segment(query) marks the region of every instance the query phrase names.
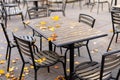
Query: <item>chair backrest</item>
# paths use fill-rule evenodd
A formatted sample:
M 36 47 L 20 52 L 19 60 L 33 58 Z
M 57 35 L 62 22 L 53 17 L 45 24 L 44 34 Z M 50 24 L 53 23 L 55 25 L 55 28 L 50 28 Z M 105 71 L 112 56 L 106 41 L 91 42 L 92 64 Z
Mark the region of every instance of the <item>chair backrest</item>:
M 113 32 L 115 33 L 118 28 L 120 31 L 120 11 L 113 10 L 115 11 L 111 11 L 111 15 L 112 21 Z
M 66 1 L 68 0 L 52 0 L 54 1 L 50 0 L 52 1 L 48 0 L 51 2 L 49 3 L 51 7 L 54 7 L 52 9 L 54 10 L 58 10 L 59 9 L 64 11 L 65 11 L 66 5 Z M 57 9 L 57 8 L 58 8 L 58 9 Z
M 120 66 L 120 50 L 116 51 L 114 51 L 106 53 L 103 55 L 102 56 L 101 67 L 100 76 L 100 80 L 102 80 L 103 76 L 104 78 L 103 74 L 107 73 L 111 73 L 111 71 L 119 66 Z
M 11 43 L 8 36 L 6 29 L 7 28 L 5 28 L 3 23 L 0 23 L 2 27 L 5 37 L 9 46 L 10 46 L 10 42 Z
M 32 19 L 36 18 L 47 17 L 47 8 L 45 7 L 35 7 L 31 8 L 27 10 L 28 12 L 29 18 Z
M 17 45 L 18 50 L 20 55 L 23 62 L 28 62 L 26 61 L 28 58 L 32 59 L 34 65 L 34 61 L 33 50 L 33 43 L 29 41 L 16 36 L 13 34 L 13 36 Z
M 79 22 L 82 22 L 88 25 L 93 28 L 94 26 L 95 20 L 92 16 L 85 14 L 80 14 L 79 17 Z

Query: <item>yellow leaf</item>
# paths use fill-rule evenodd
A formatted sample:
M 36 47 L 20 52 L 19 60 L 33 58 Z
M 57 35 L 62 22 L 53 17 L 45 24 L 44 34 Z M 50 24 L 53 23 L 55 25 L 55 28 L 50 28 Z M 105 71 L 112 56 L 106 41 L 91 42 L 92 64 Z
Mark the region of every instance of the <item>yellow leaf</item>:
M 23 23 L 28 24 L 31 22 L 28 20 Z
M 0 60 L 0 64 L 3 64 L 7 61 L 4 60 Z
M 45 21 L 41 21 L 40 23 L 41 25 L 45 25 L 47 23 Z
M 22 77 L 26 76 L 24 75 L 26 74 L 22 74 Z
M 4 75 L 5 73 L 5 71 L 1 69 L 0 70 L 0 75 Z
M 2 57 L 2 54 L 0 54 L 0 57 Z
M 59 69 L 59 66 L 54 66 L 55 69 Z
M 54 40 L 50 37 L 49 36 L 48 41 L 52 41 Z
M 51 31 L 55 31 L 55 28 L 54 27 L 50 27 L 49 30 Z
M 15 71 L 14 70 L 15 67 L 11 67 L 10 69 L 9 67 L 9 72 Z
M 111 49 L 113 48 L 109 48 L 109 51 L 113 50 Z
M 51 20 L 58 21 L 60 19 L 59 16 L 55 16 L 51 17 L 53 19 Z
M 113 32 L 112 28 L 111 30 L 108 31 Z
M 75 64 L 80 64 L 80 62 L 76 61 L 75 60 Z
M 54 27 L 59 28 L 61 26 L 58 24 Z
M 14 60 L 12 60 L 12 63 L 16 63 L 16 61 Z
M 70 69 L 67 69 L 67 72 L 70 72 Z
M 28 67 L 24 67 L 24 70 L 28 70 Z
M 15 32 L 16 32 L 20 29 L 16 28 L 12 31 Z
M 42 60 L 45 61 L 46 59 L 47 58 L 43 57 Z
M 10 78 L 10 73 L 6 73 L 5 76 L 8 78 Z
M 42 59 L 37 59 L 39 60 L 35 60 L 35 62 L 40 63 L 42 63 Z
M 31 69 L 35 68 L 33 67 L 35 66 L 30 66 Z

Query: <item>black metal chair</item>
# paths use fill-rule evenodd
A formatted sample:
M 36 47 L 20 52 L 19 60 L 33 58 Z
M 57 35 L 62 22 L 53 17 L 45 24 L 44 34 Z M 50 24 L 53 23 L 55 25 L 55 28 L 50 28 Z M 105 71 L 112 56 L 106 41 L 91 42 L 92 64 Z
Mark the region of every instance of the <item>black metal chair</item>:
M 19 80 L 20 79 L 21 80 L 22 75 L 24 68 L 25 64 L 29 63 L 30 64 L 34 66 L 35 75 L 35 79 L 33 80 L 37 80 L 37 72 L 39 68 L 42 68 L 47 67 L 47 68 L 54 65 L 59 62 L 61 62 L 63 66 L 64 70 L 64 74 L 66 77 L 66 71 L 64 66 L 65 66 L 64 62 L 60 59 L 63 58 L 56 53 L 52 51 L 48 51 L 44 50 L 45 51 L 40 51 L 36 52 L 38 51 L 34 52 L 33 49 L 33 44 L 32 46 L 33 43 L 29 41 L 27 41 L 23 39 L 19 38 L 14 35 L 14 38 L 17 44 L 17 47 L 23 63 L 21 72 Z
M 28 11 L 29 19 L 33 19 L 38 18 L 47 17 L 47 7 L 34 7 L 27 10 Z
M 95 20 L 92 16 L 85 14 L 80 14 L 79 17 L 79 22 L 85 23 L 86 24 L 93 28 L 94 26 Z M 79 51 L 80 47 L 85 46 L 86 46 L 90 60 L 92 61 L 92 57 L 91 57 L 88 45 L 89 41 L 85 41 L 87 42 L 79 42 L 74 44 L 74 46 L 75 50 L 77 47 L 78 51 L 78 55 L 80 56 L 80 49 Z M 69 46 L 62 46 L 64 47 L 60 47 L 60 49 L 62 54 L 62 49 L 61 48 L 67 48 L 66 52 L 65 50 L 65 56 L 68 50 L 69 50 Z M 56 46 L 54 49 L 55 52 L 56 48 Z
M 10 41 L 9 36 L 8 36 L 6 28 L 3 23 L 0 23 L 2 27 L 4 33 L 7 43 L 6 57 L 5 59 L 8 60 L 7 69 L 7 71 L 9 71 L 10 61 L 11 56 L 11 52 L 12 48 L 15 48 L 16 46 L 16 44 L 13 39 L 13 41 Z M 24 39 L 35 43 L 36 39 L 35 41 L 34 37 L 28 36 L 19 36 Z
M 95 61 L 89 62 L 91 61 L 84 62 L 80 64 L 75 67 L 75 73 L 73 73 L 73 79 L 71 80 L 111 80 L 109 79 L 119 80 L 120 71 L 119 70 L 116 77 L 114 79 L 112 76 L 112 72 L 113 70 L 118 68 L 118 71 L 120 68 L 120 50 L 116 50 L 118 51 L 113 51 L 103 54 L 102 57 L 101 63 Z
M 41 7 L 32 7 L 30 8 L 29 6 L 26 6 L 29 7 L 29 8 L 27 8 L 27 11 L 29 16 L 29 19 L 36 19 L 37 18 L 47 17 L 48 14 L 47 14 L 47 7 L 43 7 L 42 5 Z M 40 50 L 42 50 L 42 36 L 37 32 L 35 30 L 33 30 L 33 36 L 37 36 L 37 37 L 40 37 Z M 27 4 L 28 5 L 28 4 Z
M 111 16 L 112 22 L 113 34 L 109 44 L 107 50 L 108 51 L 110 47 L 112 42 L 115 35 L 116 33 L 116 42 L 117 44 L 118 35 L 120 32 L 120 11 L 116 10 L 112 10 L 114 11 L 111 11 Z
M 48 11 L 48 16 L 50 16 L 51 12 L 62 12 L 63 14 L 63 16 L 65 16 L 65 12 L 66 4 L 66 0 L 63 0 L 59 2 L 59 0 L 57 3 L 57 0 L 54 2 L 49 2 Z
M 17 3 L 7 3 L 3 1 L 1 3 L 2 10 L 4 13 L 6 17 L 6 28 L 7 26 L 8 16 L 10 19 L 11 16 L 15 16 L 20 15 L 23 22 L 24 18 L 22 12 L 22 11 Z
M 98 4 L 97 13 L 99 13 L 99 8 L 101 4 L 101 6 L 103 11 L 103 4 L 108 4 L 108 8 L 110 13 L 111 6 L 108 0 L 94 0 L 94 4 L 92 6 L 91 10 L 92 12 L 93 8 L 96 4 L 97 3 Z

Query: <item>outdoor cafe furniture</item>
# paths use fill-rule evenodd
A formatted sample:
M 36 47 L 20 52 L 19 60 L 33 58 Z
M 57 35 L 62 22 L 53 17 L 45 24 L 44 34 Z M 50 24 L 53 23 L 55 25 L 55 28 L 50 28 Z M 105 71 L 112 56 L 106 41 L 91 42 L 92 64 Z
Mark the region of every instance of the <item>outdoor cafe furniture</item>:
M 59 47 L 67 45 L 71 46 L 70 47 L 69 50 L 70 48 L 70 63 L 69 61 L 70 67 L 70 71 L 69 78 L 67 79 L 72 80 L 72 78 L 74 70 L 74 43 L 79 42 L 90 40 L 102 37 L 107 36 L 107 34 L 103 33 L 100 31 L 92 28 L 85 24 L 77 22 L 68 18 L 55 16 L 54 17 L 50 17 L 38 19 L 31 20 L 27 21 L 27 24 L 25 20 L 24 23 L 24 24 L 31 28 L 35 30 L 45 38 L 48 39 L 49 43 L 49 50 L 53 51 L 52 50 L 52 44 L 53 44 Z

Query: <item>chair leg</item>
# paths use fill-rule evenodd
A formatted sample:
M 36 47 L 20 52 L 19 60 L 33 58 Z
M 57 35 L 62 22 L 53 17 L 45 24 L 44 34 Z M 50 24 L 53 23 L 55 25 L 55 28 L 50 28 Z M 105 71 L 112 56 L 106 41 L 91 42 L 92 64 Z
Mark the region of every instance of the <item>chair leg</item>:
M 63 16 L 65 16 L 65 11 L 63 11 Z
M 109 2 L 107 2 L 108 4 L 108 8 L 110 13 L 111 6 Z
M 24 20 L 24 18 L 22 13 L 19 15 L 21 15 L 22 23 Z M 24 28 L 26 28 L 25 24 L 23 22 Z
M 108 52 L 110 47 L 115 34 L 113 32 L 113 35 L 108 46 L 107 51 Z
M 62 55 L 62 47 L 60 47 L 60 51 Z
M 99 12 L 100 3 L 98 1 L 98 4 L 97 15 Z
M 74 8 L 75 2 L 73 2 L 72 7 L 73 8 Z
M 95 2 L 94 4 L 93 2 L 90 12 L 92 12 L 94 5 L 95 7 Z
M 116 80 L 119 80 L 120 72 L 120 68 L 119 71 L 117 75 Z
M 82 2 L 79 0 L 79 6 L 81 10 L 82 8 Z
M 35 68 L 35 80 L 37 80 L 37 70 Z
M 42 37 L 40 35 L 40 50 L 42 50 Z
M 7 61 L 9 50 L 10 49 L 8 45 L 7 47 L 6 56 L 5 58 Z
M 68 80 L 67 78 L 66 67 L 66 63 L 65 63 L 61 61 L 61 62 L 63 66 L 65 79 Z
M 93 61 L 89 50 L 88 44 L 86 44 L 86 46 L 88 53 L 90 60 L 91 61 Z
M 80 48 L 78 48 L 78 56 L 80 57 L 81 56 L 80 53 Z
M 35 36 L 35 31 L 33 29 L 33 36 Z
M 56 50 L 56 45 L 54 45 L 54 53 Z
M 48 71 L 49 74 L 50 72 L 50 67 L 47 67 Z
M 64 66 L 66 72 L 66 65 L 67 61 L 66 63 L 67 58 L 67 54 L 68 48 L 65 53 L 64 59 L 64 63 L 65 65 Z
M 23 63 L 21 72 L 19 78 L 19 80 L 21 80 L 24 69 L 25 63 Z
M 116 42 L 117 44 L 118 34 L 117 32 L 116 38 Z
M 101 5 L 102 8 L 101 8 L 103 12 L 103 4 L 102 2 Z
M 10 46 L 9 53 L 8 62 L 7 67 L 7 71 L 9 71 L 10 62 L 11 54 L 11 48 Z

